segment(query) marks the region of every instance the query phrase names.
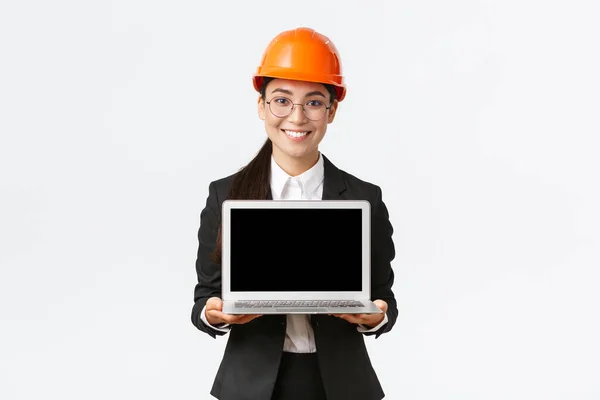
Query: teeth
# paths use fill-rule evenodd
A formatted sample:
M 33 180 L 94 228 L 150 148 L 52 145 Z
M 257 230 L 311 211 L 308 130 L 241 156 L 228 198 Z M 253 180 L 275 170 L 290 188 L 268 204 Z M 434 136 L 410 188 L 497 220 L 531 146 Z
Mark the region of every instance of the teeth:
M 296 138 L 305 136 L 308 132 L 309 131 L 302 132 L 298 132 L 286 130 L 284 130 L 287 135 Z

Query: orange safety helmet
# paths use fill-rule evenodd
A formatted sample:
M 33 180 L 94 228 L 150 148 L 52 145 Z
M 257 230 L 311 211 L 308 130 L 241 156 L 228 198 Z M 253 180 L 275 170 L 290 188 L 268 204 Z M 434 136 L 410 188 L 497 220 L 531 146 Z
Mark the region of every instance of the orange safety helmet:
M 261 63 L 253 77 L 253 85 L 256 90 L 260 91 L 264 78 L 267 77 L 314 82 L 333 85 L 336 90 L 337 100 L 342 102 L 346 93 L 346 87 L 341 71 L 340 55 L 333 43 L 325 36 L 309 28 L 298 28 L 296 29 L 282 32 L 271 41 L 263 55 Z

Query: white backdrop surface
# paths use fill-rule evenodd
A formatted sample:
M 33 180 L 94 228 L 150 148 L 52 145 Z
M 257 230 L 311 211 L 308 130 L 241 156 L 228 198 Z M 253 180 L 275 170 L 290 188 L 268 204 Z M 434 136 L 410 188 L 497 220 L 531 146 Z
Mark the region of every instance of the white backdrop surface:
M 59 1 L 2 2 L 0 15 L 0 399 L 206 399 L 227 339 L 213 339 L 195 329 L 190 321 L 195 275 L 196 232 L 210 181 L 231 174 L 250 160 L 265 139 L 250 79 L 270 38 L 284 30 L 307 25 L 328 36 L 340 50 L 349 93 L 320 148 L 338 167 L 381 186 L 395 231 L 397 254 L 394 264 L 399 315 L 395 329 L 378 339 L 366 338 L 372 359 L 389 400 L 600 399 L 600 303 L 599 74 L 600 68 L 598 2 L 589 1 L 350 1 L 256 2 L 140 1 Z

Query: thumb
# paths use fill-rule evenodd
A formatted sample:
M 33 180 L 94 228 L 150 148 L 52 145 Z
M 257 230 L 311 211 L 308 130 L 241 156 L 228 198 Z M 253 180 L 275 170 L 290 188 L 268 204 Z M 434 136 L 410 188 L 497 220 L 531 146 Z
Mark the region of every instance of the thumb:
M 216 297 L 212 297 L 207 300 L 207 301 L 206 305 L 207 309 L 222 311 L 222 305 L 223 307 L 222 301 L 220 298 Z
M 381 310 L 385 313 L 387 312 L 388 306 L 386 302 L 382 300 L 376 300 L 372 302 Z

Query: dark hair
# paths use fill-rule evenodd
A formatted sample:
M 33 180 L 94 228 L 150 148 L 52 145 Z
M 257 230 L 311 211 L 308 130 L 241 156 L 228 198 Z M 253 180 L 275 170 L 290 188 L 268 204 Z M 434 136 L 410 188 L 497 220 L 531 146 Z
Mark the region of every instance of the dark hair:
M 268 137 L 265 142 L 254 158 L 235 175 L 228 194 L 228 199 L 263 200 L 267 198 L 270 190 L 270 178 L 271 166 L 272 142 Z M 213 261 L 219 264 L 221 263 L 221 249 L 222 245 L 221 232 L 221 227 L 219 227 L 215 249 L 212 254 Z M 266 101 L 266 88 L 269 82 L 276 78 L 265 77 L 260 88 L 260 94 L 263 101 Z M 335 87 L 329 84 L 324 84 L 330 95 L 331 103 L 337 98 Z

